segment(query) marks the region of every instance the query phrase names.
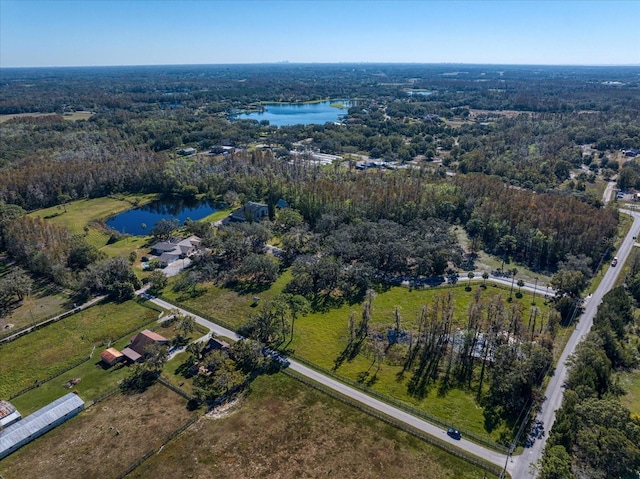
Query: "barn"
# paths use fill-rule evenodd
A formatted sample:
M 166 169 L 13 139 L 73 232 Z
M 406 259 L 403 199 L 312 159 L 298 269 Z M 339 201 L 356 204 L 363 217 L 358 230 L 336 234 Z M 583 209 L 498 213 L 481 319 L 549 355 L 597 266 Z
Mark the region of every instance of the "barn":
M 14 423 L 0 431 L 0 460 L 21 447 L 78 414 L 78 413 L 84 409 L 84 402 L 76 393 L 69 393 L 35 412 L 25 418 Z

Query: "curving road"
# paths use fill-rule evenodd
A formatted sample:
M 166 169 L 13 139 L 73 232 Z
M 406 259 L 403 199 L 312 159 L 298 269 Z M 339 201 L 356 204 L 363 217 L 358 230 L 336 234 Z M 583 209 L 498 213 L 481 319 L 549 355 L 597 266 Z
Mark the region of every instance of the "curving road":
M 546 434 L 542 440 L 538 440 L 520 456 L 507 457 L 503 454 L 488 449 L 465 439 L 455 440 L 449 437 L 444 430 L 395 407 L 373 398 L 362 392 L 292 360 L 289 367 L 293 370 L 340 393 L 420 430 L 480 457 L 507 470 L 514 479 L 532 479 L 536 477 L 535 465 L 542 455 L 546 439 Z M 631 251 L 635 242 L 634 238 L 640 231 L 640 213 L 627 211 L 634 219 L 633 225 L 628 235 L 623 241 L 617 254 L 619 261 L 619 267 L 609 267 L 596 291 L 585 302 L 585 309 L 559 360 L 554 375 L 551 379 L 546 390 L 546 399 L 536 419 L 544 421 L 546 431 L 550 430 L 555 419 L 556 410 L 562 405 L 563 387 L 567 375 L 566 361 L 569 355 L 573 353 L 578 343 L 584 338 L 591 328 L 597 308 L 603 297 L 614 285 L 622 267 Z M 165 301 L 151 296 L 142 291 L 138 292 L 152 302 L 168 310 L 176 309 L 182 313 L 194 317 L 195 321 L 218 335 L 235 340 L 241 339 L 235 332 Z
M 371 397 L 364 393 L 327 376 L 291 359 L 289 368 L 340 393 L 420 430 L 467 451 L 501 467 L 505 464 L 506 455 L 488 449 L 465 439 L 455 440 L 449 437 L 444 430 L 397 408 Z M 237 341 L 241 338 L 235 332 L 165 301 L 140 291 L 139 293 L 148 300 L 159 306 L 168 310 L 177 310 L 182 314 L 193 316 L 197 323 L 209 329 L 214 333 Z

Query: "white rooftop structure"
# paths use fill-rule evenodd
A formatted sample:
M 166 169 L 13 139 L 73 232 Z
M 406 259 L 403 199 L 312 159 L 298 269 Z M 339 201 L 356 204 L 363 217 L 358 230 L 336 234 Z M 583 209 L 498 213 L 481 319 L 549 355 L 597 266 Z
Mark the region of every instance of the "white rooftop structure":
M 76 393 L 69 393 L 64 396 L 56 400 L 32 414 L 21 420 L 16 422 L 0 431 L 0 460 L 27 443 L 59 425 L 77 414 L 84 409 L 84 402 Z

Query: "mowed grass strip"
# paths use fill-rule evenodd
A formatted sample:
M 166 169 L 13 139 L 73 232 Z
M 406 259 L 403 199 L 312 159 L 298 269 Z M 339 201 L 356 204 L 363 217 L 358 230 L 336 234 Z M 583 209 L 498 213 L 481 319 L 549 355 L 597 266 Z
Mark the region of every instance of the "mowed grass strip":
M 170 477 L 208 477 L 241 479 L 264 478 L 296 479 L 306 477 L 326 477 L 346 479 L 377 478 L 465 479 L 484 477 L 485 471 L 469 464 L 425 442 L 286 376 L 279 375 L 258 377 L 252 384 L 250 394 L 237 405 L 219 415 L 204 417 L 164 447 L 161 453 L 152 456 L 129 476 L 135 478 Z
M 126 395 L 118 393 L 82 412 L 77 416 L 20 449 L 3 460 L 0 466 L 0 474 L 6 478 L 57 478 L 74 479 L 113 478 L 125 472 L 128 467 L 149 450 L 159 448 L 164 438 L 187 421 L 190 416 L 184 398 L 158 383 L 141 394 Z M 171 474 L 165 477 L 182 477 Z
M 118 338 L 130 330 L 154 320 L 159 315 L 158 311 L 133 301 L 128 301 L 123 303 L 105 303 L 93 307 L 21 337 L 14 341 L 0 345 L 0 397 L 5 398 L 31 385 L 37 380 L 41 380 L 75 363 L 84 357 L 88 357 L 94 347 Z M 95 354 L 99 355 L 101 351 L 97 348 Z

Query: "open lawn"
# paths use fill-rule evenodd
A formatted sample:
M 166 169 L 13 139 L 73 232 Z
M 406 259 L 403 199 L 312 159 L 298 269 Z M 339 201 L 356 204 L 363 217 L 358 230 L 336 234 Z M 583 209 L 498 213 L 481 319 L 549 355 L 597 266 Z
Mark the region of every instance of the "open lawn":
M 201 220 L 199 221 L 214 223 L 214 222 L 222 220 L 228 216 L 233 212 L 234 208 L 227 208 L 225 209 L 219 210 L 207 216 Z
M 454 457 L 439 449 L 279 373 L 274 376 L 261 376 L 253 382 L 249 395 L 232 408 L 219 411 L 204 417 L 164 447 L 161 453 L 152 456 L 128 477 L 143 478 L 172 477 L 207 477 L 240 479 L 259 478 L 297 479 L 302 477 L 355 478 L 419 478 L 423 479 L 470 478 L 484 478 L 484 471 Z
M 407 389 L 410 374 L 400 379 L 401 364 L 393 359 L 402 355 L 403 346 L 392 347 L 378 374 L 373 378 L 376 368 L 373 364 L 373 357 L 366 349 L 352 361 L 343 362 L 336 373 L 352 381 L 360 381 L 377 391 L 410 404 L 455 425 L 459 428 L 496 440 L 502 431 L 498 428 L 489 433 L 485 429 L 483 411 L 475 398 L 475 390 L 450 389 L 443 395 L 439 393 L 437 385 L 433 386 L 424 398 L 420 399 L 409 396 Z M 378 291 L 373 302 L 373 314 L 370 326 L 385 331 L 394 324 L 393 310 L 398 307 L 401 318 L 401 327 L 405 329 L 414 328 L 415 319 L 423 304 L 432 304 L 436 295 L 450 293 L 454 294 L 455 314 L 460 329 L 464 326 L 468 309 L 476 290 L 480 290 L 483 297 L 500 294 L 505 300 L 509 295 L 509 287 L 495 285 L 489 282 L 486 290 L 482 290 L 478 282 L 473 283 L 473 291 L 465 291 L 467 281 L 461 279 L 458 285 L 416 290 L 403 287 L 393 287 Z M 327 370 L 334 368 L 336 360 L 348 344 L 348 321 L 352 310 L 358 322 L 361 316 L 362 304 L 344 306 L 324 312 L 317 312 L 297 319 L 295 326 L 295 338 L 286 348 L 295 355 Z M 255 310 L 252 306 L 252 294 L 242 294 L 226 289 L 207 285 L 197 297 L 181 297 L 167 288 L 166 296 L 174 300 L 178 299 L 187 310 L 206 312 L 214 319 L 218 319 L 237 327 Z M 517 286 L 515 286 L 513 302 L 523 304 L 523 321 L 526 328 L 531 313 L 533 296 L 524 292 L 522 298 L 516 298 Z M 536 331 L 540 330 L 548 318 L 549 308 L 538 294 L 536 305 L 539 309 Z M 273 297 L 282 290 L 288 279 L 281 277 L 273 287 L 267 291 L 259 293 L 262 301 Z M 171 378 L 174 382 L 180 378 Z
M 82 479 L 116 477 L 126 471 L 128 467 L 149 450 L 159 447 L 165 437 L 185 423 L 190 416 L 183 398 L 162 385 L 154 385 L 142 394 L 125 395 L 118 393 L 86 410 L 79 415 L 22 448 L 3 460 L 0 466 L 0 473 L 5 479 L 38 478 L 49 478 Z M 181 477 L 170 474 L 165 477 Z
M 179 302 L 182 307 L 195 313 L 201 313 L 214 319 L 218 319 L 237 328 L 246 321 L 248 316 L 255 312 L 256 305 L 253 298 L 257 295 L 261 301 L 270 300 L 283 291 L 285 286 L 291 279 L 291 274 L 287 269 L 269 289 L 259 292 L 239 292 L 207 283 L 198 287 L 198 294 L 192 298 L 189 294 L 171 291 L 176 278 L 170 278 L 169 283 L 161 295 L 171 302 Z
M 98 347 L 107 342 L 118 338 L 133 329 L 157 319 L 159 312 L 150 305 L 142 305 L 135 301 L 128 301 L 123 303 L 110 303 L 100 304 L 21 337 L 11 342 L 0 345 L 0 397 L 6 398 L 31 385 L 37 380 L 41 380 L 75 363 L 90 354 L 96 345 L 97 356 L 101 352 Z
M 121 380 L 130 375 L 131 367 L 121 363 L 109 368 L 100 361 L 100 355 L 105 347 L 100 347 L 95 350 L 91 359 L 53 379 L 11 400 L 11 401 L 24 416 L 44 406 L 58 397 L 64 392 L 75 391 L 86 401 L 93 400 L 118 386 Z M 169 339 L 174 338 L 177 333 L 173 325 L 163 327 L 163 322 L 142 327 L 140 329 L 150 329 Z M 131 333 L 110 345 L 120 350 L 129 345 L 130 339 L 135 333 Z M 203 335 L 203 331 L 195 331 L 186 338 L 190 341 Z M 168 362 L 165 371 L 170 370 L 171 366 L 176 360 Z M 187 354 L 183 353 L 179 355 L 183 362 Z M 71 385 L 72 379 L 77 384 Z M 186 387 L 191 383 L 185 383 Z M 179 385 L 180 381 L 174 382 Z
M 156 199 L 157 195 L 147 194 L 149 195 L 123 195 L 73 201 L 69 203 L 35 211 L 29 214 L 33 216 L 40 216 L 66 228 L 74 234 L 84 235 L 87 242 L 99 248 L 105 246 L 110 236 L 108 232 L 97 223 L 105 221 L 112 216 L 127 210 L 150 202 Z M 88 226 L 88 232 L 84 229 Z

